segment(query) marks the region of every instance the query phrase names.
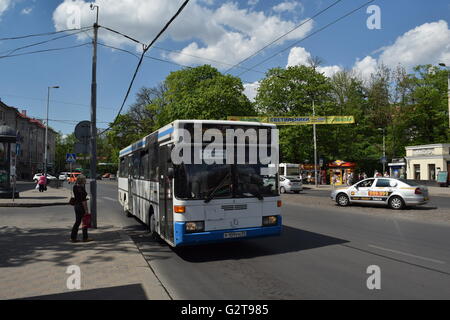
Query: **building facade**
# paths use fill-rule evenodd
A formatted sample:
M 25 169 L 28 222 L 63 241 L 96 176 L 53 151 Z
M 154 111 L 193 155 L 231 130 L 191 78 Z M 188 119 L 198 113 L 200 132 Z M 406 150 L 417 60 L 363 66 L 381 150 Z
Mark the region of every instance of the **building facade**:
M 45 157 L 45 125 L 40 121 L 36 119 L 28 117 L 25 110 L 19 111 L 17 108 L 9 106 L 0 101 L 0 125 L 6 125 L 14 129 L 17 135 L 17 143 L 13 146 L 16 157 L 16 175 L 19 180 L 31 180 L 35 173 L 42 172 L 44 167 Z M 48 132 L 48 171 L 51 173 L 55 163 L 56 137 L 57 133 L 49 127 Z
M 450 144 L 431 144 L 429 145 L 423 145 L 406 147 L 406 155 L 407 179 L 420 180 L 436 181 L 438 172 L 443 171 L 450 172 Z

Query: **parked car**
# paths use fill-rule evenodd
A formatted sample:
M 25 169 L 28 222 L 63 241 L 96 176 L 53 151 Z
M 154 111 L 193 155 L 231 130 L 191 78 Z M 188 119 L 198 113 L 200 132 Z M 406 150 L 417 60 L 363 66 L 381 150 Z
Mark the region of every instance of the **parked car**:
M 33 181 L 36 182 L 38 181 L 39 177 L 40 177 L 44 174 L 40 173 L 36 173 L 33 178 Z M 57 178 L 55 176 L 48 174 L 47 175 L 47 179 L 50 180 L 56 180 Z
M 383 177 L 378 178 L 371 178 L 363 180 L 349 187 L 336 189 L 331 192 L 331 199 L 341 206 L 347 206 L 354 203 L 359 203 L 381 205 L 386 205 L 392 209 L 399 210 L 409 206 L 422 205 L 427 203 L 429 199 L 428 188 L 406 180 Z
M 110 173 L 106 173 L 102 175 L 102 178 L 106 178 L 104 179 L 109 178 L 110 178 L 111 173 L 110 175 Z
M 68 174 L 70 173 L 66 172 L 61 172 L 58 177 L 59 180 L 63 181 L 67 180 Z
M 298 193 L 303 190 L 303 185 L 302 181 L 299 177 L 293 176 L 280 176 L 280 184 L 279 182 L 280 188 L 280 193 L 292 192 L 297 193 Z
M 73 172 L 68 174 L 67 180 L 69 184 L 74 183 L 75 183 L 77 178 L 81 173 L 79 172 Z

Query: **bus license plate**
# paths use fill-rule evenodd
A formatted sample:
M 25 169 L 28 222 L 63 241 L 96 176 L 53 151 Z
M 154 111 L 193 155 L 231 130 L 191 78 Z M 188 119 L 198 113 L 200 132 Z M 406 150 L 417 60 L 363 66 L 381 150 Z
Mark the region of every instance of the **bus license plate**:
M 245 237 L 246 235 L 246 231 L 241 231 L 243 232 L 232 232 L 224 233 L 224 239 L 236 238 Z

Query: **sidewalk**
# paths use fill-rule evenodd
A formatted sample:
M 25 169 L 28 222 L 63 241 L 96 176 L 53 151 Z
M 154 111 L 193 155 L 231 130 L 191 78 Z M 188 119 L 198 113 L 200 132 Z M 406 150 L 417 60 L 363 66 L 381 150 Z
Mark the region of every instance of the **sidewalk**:
M 449 196 L 450 198 L 450 187 L 437 187 L 427 186 L 430 196 Z M 333 186 L 329 185 L 318 185 L 318 187 L 314 187 L 316 186 L 314 185 L 305 184 L 303 186 L 305 190 L 311 189 L 309 190 L 327 190 L 331 191 Z M 345 185 L 341 185 L 343 186 L 338 186 L 335 188 L 343 188 L 348 187 Z
M 34 207 L 45 206 L 64 205 L 68 205 L 71 194 L 69 190 L 62 187 L 57 189 L 51 187 L 47 187 L 47 191 L 42 193 L 35 189 L 26 190 L 19 193 L 19 198 L 14 199 L 14 201 L 11 199 L 0 199 L 0 207 Z
M 3 208 L 0 217 L 0 299 L 69 299 L 96 299 L 109 300 L 122 299 L 145 300 L 165 300 L 170 298 L 135 244 L 122 228 L 116 226 L 108 225 L 89 230 L 89 237 L 96 241 L 85 243 L 73 243 L 69 241 L 71 225 L 73 224 L 74 215 L 72 206 L 49 208 Z M 73 283 L 69 278 L 74 275 L 68 271 L 68 266 L 79 266 L 81 290 L 68 288 L 67 283 Z

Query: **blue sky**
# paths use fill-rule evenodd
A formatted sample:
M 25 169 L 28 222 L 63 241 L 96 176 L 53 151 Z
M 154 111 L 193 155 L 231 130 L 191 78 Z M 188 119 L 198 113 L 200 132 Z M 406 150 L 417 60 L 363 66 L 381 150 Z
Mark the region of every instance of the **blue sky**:
M 408 68 L 419 63 L 450 62 L 450 31 L 448 25 L 450 14 L 450 3 L 446 0 L 427 1 L 423 0 L 379 0 L 370 4 L 379 6 L 381 13 L 381 29 L 369 30 L 366 23 L 370 15 L 366 12 L 367 6 L 327 29 L 314 35 L 255 68 L 263 73 L 270 68 L 306 63 L 307 56 L 319 56 L 324 62 L 321 70 L 328 76 L 341 69 L 353 69 L 366 78 L 380 61 L 392 67 L 400 63 Z M 145 59 L 127 104 L 133 103 L 136 91 L 143 86 L 154 86 L 163 81 L 170 72 L 182 68 L 177 64 L 193 66 L 209 62 L 224 72 L 232 65 L 240 61 L 335 1 L 321 0 L 279 1 L 247 0 L 243 1 L 191 0 L 187 7 L 155 46 L 171 50 L 180 50 L 184 54 L 176 54 L 152 47 L 148 55 L 169 61 L 167 62 Z M 61 51 L 5 58 L 0 58 L 0 97 L 4 103 L 27 111 L 28 116 L 44 118 L 48 86 L 59 85 L 60 89 L 51 90 L 50 126 L 66 134 L 72 132 L 76 122 L 90 118 L 91 46 L 87 46 Z M 0 38 L 61 30 L 79 22 L 82 27 L 92 25 L 94 15 L 86 1 L 80 0 L 0 0 Z M 183 0 L 137 0 L 133 1 L 97 0 L 100 10 L 100 24 L 128 34 L 147 44 L 182 4 Z M 103 128 L 116 116 L 137 62 L 137 58 L 125 53 L 99 46 L 98 69 L 98 126 Z M 286 48 L 367 1 L 361 0 L 343 0 L 332 8 L 243 64 L 247 68 Z M 86 32 L 16 52 L 21 54 L 29 51 L 78 45 L 91 41 Z M 99 41 L 138 53 L 139 49 L 133 42 L 102 30 Z M 59 35 L 11 41 L 0 41 L 0 56 L 15 48 L 59 36 Z M 250 97 L 264 74 L 249 71 L 241 76 Z M 243 71 L 235 68 L 229 72 L 236 76 Z M 192 56 L 223 62 L 219 63 L 199 59 Z

